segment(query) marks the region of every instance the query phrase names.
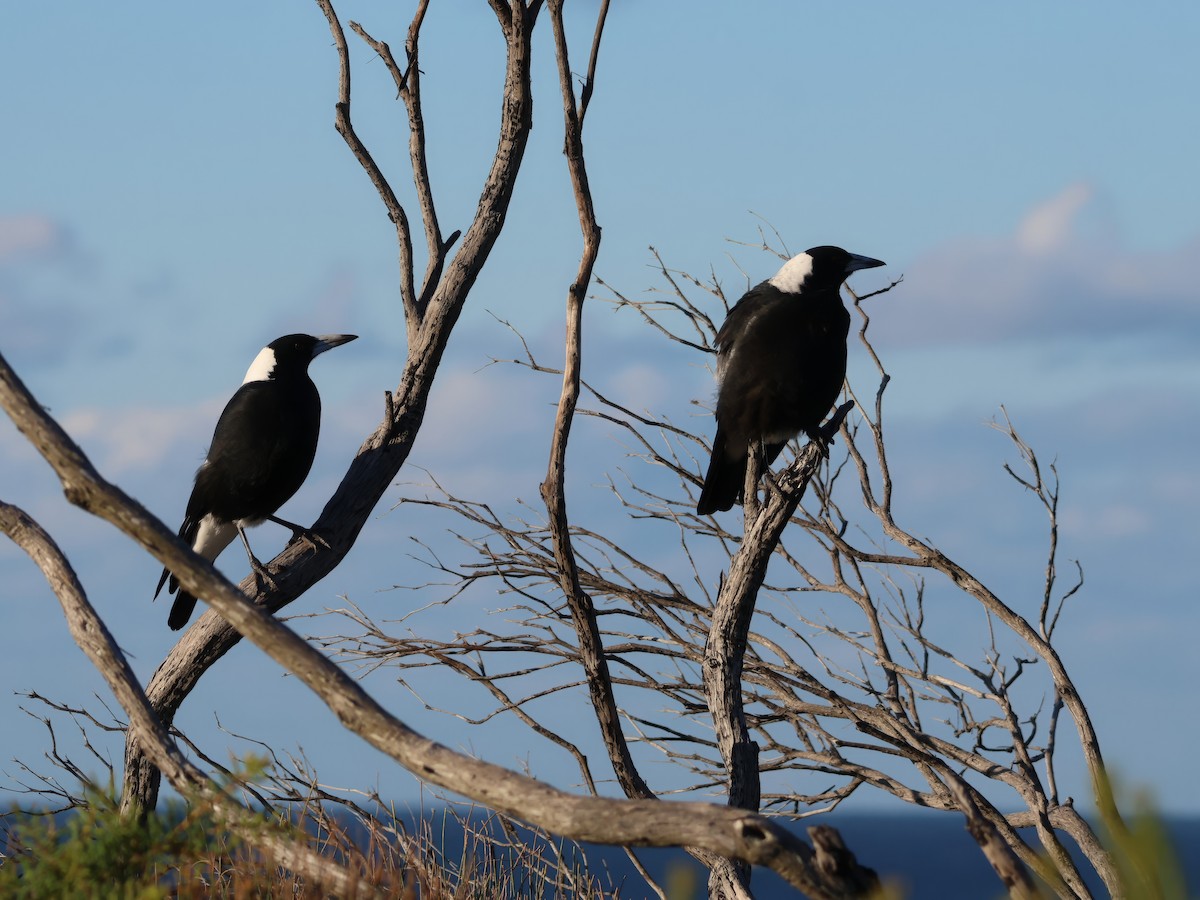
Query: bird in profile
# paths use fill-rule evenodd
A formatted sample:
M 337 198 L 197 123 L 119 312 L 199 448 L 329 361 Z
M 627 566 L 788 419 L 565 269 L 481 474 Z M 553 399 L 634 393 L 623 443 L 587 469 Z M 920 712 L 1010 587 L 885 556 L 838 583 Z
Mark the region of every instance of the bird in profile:
M 321 406 L 319 394 L 308 373 L 309 363 L 321 353 L 356 339 L 357 335 L 323 335 L 291 334 L 276 339 L 260 351 L 219 418 L 208 453 L 198 470 L 179 534 L 197 554 L 211 562 L 239 535 L 256 576 L 270 577 L 252 553 L 244 529 L 268 520 L 289 528 L 295 534 L 310 534 L 307 529 L 276 517 L 275 512 L 298 491 L 311 469 L 319 437 Z M 156 599 L 169 578 L 168 592 L 176 595 L 167 624 L 176 631 L 187 624 L 198 598 L 180 588 L 177 579 L 164 568 L 155 593 Z
M 750 289 L 730 311 L 716 338 L 718 393 L 715 417 L 717 422 L 710 462 L 697 507 L 701 515 L 730 509 L 743 493 L 748 455 L 754 447 L 761 446 L 764 466 L 773 462 L 788 440 L 802 432 L 812 439 L 819 438 L 819 426 L 835 403 L 845 378 L 850 317 L 840 298 L 840 286 L 854 271 L 886 265 L 881 261 L 831 246 L 818 246 L 789 259 L 773 277 Z

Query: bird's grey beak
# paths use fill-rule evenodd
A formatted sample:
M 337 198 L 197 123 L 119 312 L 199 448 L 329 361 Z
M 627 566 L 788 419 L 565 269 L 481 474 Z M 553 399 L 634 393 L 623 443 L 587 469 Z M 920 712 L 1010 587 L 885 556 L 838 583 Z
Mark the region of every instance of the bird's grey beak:
M 313 358 L 331 349 L 357 339 L 358 335 L 346 334 L 329 334 L 327 335 L 319 335 L 313 349 L 312 354 Z
M 883 261 L 856 254 L 851 253 L 846 268 L 847 274 L 863 269 L 885 266 L 887 264 Z

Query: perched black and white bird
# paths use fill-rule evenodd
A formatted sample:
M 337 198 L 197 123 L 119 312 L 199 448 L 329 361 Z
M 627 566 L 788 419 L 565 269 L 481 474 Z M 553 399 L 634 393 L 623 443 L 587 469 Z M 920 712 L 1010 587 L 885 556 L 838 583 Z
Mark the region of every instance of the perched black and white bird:
M 179 535 L 200 555 L 211 562 L 239 535 L 257 575 L 265 572 L 251 550 L 243 528 L 270 520 L 289 528 L 296 534 L 308 531 L 273 515 L 304 483 L 314 460 L 320 428 L 321 404 L 319 394 L 308 374 L 308 365 L 319 354 L 355 339 L 356 335 L 321 335 L 293 334 L 278 338 L 260 351 L 218 420 L 209 450 L 198 470 Z M 169 577 L 169 593 L 177 593 L 168 621 L 171 630 L 181 629 L 190 618 L 197 598 L 178 587 L 177 579 L 164 568 L 155 593 L 156 599 Z
M 815 439 L 820 425 L 834 405 L 845 378 L 850 317 L 840 298 L 840 286 L 852 272 L 886 264 L 833 246 L 819 246 L 791 258 L 773 277 L 749 290 L 730 311 L 716 338 L 718 391 L 716 411 L 717 428 L 710 463 L 696 511 L 702 515 L 731 508 L 742 496 L 748 456 L 751 446 L 761 442 L 766 466 L 773 462 L 788 440 L 802 432 Z

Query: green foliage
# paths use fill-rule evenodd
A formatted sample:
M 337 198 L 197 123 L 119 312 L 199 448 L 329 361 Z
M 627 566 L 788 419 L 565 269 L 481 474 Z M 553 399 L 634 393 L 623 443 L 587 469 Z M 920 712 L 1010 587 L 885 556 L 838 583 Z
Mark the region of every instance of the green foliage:
M 147 900 L 168 897 L 333 897 L 324 880 L 337 870 L 350 880 L 341 882 L 337 894 L 349 898 L 382 894 L 402 900 L 445 896 L 491 900 L 496 897 L 599 898 L 619 896 L 616 890 L 590 871 L 580 847 L 521 829 L 503 817 L 461 818 L 447 810 L 440 835 L 426 819 L 411 833 L 393 818 L 369 816 L 358 820 L 365 830 L 353 834 L 319 804 L 283 805 L 233 835 L 209 814 L 205 799 L 197 797 L 144 817 L 122 817 L 112 792 L 85 788 L 76 808 L 58 815 L 14 811 L 3 817 L 4 853 L 0 863 L 0 898 L 96 897 Z M 264 849 L 277 844 L 277 838 L 314 849 L 329 862 L 330 871 L 301 876 L 278 865 Z M 254 761 L 236 763 L 235 773 L 223 779 L 230 788 L 262 779 L 265 770 Z
M 410 832 L 393 815 L 365 815 L 358 820 L 367 832 L 354 837 L 318 803 L 285 807 L 235 837 L 209 815 L 203 799 L 177 803 L 146 818 L 122 818 L 110 791 L 86 790 L 83 805 L 61 816 L 15 812 L 4 817 L 5 849 L 0 864 L 0 898 L 96 897 L 144 900 L 167 897 L 331 896 L 320 884 L 280 868 L 255 847 L 259 837 L 284 836 L 314 848 L 353 879 L 363 896 L 380 892 L 403 900 L 443 896 L 489 899 L 494 897 L 599 898 L 622 896 L 626 891 L 592 872 L 580 848 L 527 829 L 495 814 L 479 816 L 444 809 L 441 829 L 425 818 Z M 1134 811 L 1132 816 L 1102 815 L 1104 842 L 1118 877 L 1120 896 L 1140 900 L 1187 900 L 1188 894 L 1178 851 L 1173 845 L 1165 821 L 1145 794 L 1120 800 L 1117 805 Z M 663 887 L 670 900 L 689 900 L 702 895 L 702 886 L 691 866 L 681 865 L 670 871 Z M 266 766 L 257 759 L 239 762 L 225 779 L 226 787 L 244 786 L 266 778 Z M 1040 896 L 1059 896 L 1048 860 Z M 902 898 L 902 891 L 883 889 L 879 897 Z
M 1138 792 L 1132 795 L 1114 788 L 1111 776 L 1105 774 L 1098 790 L 1100 796 L 1109 799 L 1110 807 L 1100 812 L 1097 834 L 1108 856 L 1116 882 L 1115 896 L 1132 900 L 1189 900 L 1193 895 L 1189 894 L 1179 851 L 1172 839 L 1165 819 L 1147 792 Z M 1042 855 L 1036 868 L 1041 881 L 1038 896 L 1047 898 L 1073 896 L 1063 882 L 1061 874 L 1047 855 Z
M 695 869 L 691 866 L 684 864 L 676 864 L 669 868 L 664 887 L 668 900 L 693 900 L 701 896 L 701 884 Z
M 1138 792 L 1128 805 L 1135 811 L 1132 816 L 1123 821 L 1111 813 L 1103 817 L 1105 844 L 1111 855 L 1119 877 L 1123 896 L 1149 900 L 1186 900 L 1189 896 L 1178 851 L 1171 840 L 1167 826 L 1148 793 Z
M 74 897 L 115 897 L 139 900 L 168 896 L 179 882 L 179 868 L 195 860 L 229 855 L 237 843 L 201 816 L 184 814 L 181 806 L 143 818 L 122 817 L 112 796 L 92 791 L 85 799 L 88 805 L 57 816 L 15 812 L 6 817 L 6 858 L 0 868 L 0 896 L 17 898 Z
M 14 810 L 3 817 L 4 857 L 0 862 L 0 898 L 88 897 L 125 898 L 132 900 L 165 897 L 193 897 L 211 894 L 242 896 L 253 882 L 279 881 L 278 873 L 249 846 L 214 820 L 203 798 L 169 803 L 166 808 L 142 817 L 121 815 L 113 784 L 102 790 L 88 779 L 81 783 L 82 796 L 71 810 L 55 814 Z M 265 778 L 269 763 L 255 756 L 237 761 L 220 781 L 226 789 L 244 787 Z M 263 818 L 262 829 L 291 830 Z

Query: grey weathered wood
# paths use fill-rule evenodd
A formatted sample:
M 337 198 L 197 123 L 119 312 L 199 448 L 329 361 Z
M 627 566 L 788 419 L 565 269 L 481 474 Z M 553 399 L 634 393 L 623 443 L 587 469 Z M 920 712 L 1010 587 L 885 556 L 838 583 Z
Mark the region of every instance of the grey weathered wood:
M 818 443 L 810 442 L 798 458 L 777 480 L 778 490 L 769 490 L 763 503 L 758 501 L 757 488 L 760 475 L 759 453 L 749 453 L 745 492 L 745 526 L 740 549 L 731 559 L 728 573 L 722 583 L 713 611 L 711 628 L 704 655 L 704 684 L 718 745 L 729 779 L 728 803 L 732 806 L 757 812 L 760 801 L 759 754 L 747 725 L 743 700 L 742 671 L 756 601 L 770 561 L 784 531 L 825 455 Z M 744 866 L 728 871 L 714 871 L 708 887 L 712 895 L 729 894 L 732 880 L 747 886 L 750 871 Z M 827 427 L 832 434 L 855 404 L 848 401 L 834 413 Z

